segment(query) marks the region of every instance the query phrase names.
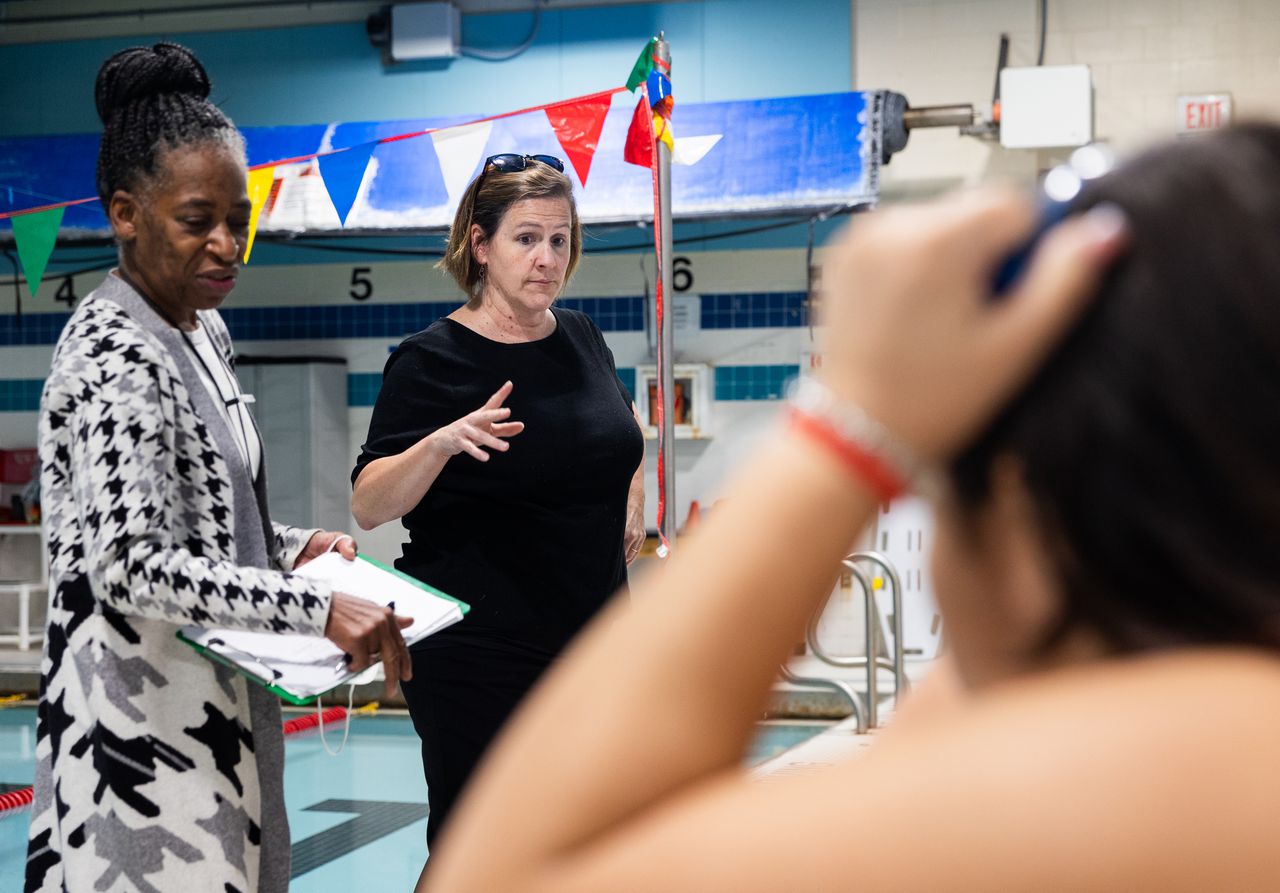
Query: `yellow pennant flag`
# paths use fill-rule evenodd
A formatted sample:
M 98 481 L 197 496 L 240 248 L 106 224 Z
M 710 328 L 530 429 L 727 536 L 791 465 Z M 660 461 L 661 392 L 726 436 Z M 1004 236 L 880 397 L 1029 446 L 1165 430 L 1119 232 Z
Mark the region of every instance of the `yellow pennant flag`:
M 659 142 L 664 143 L 668 148 L 669 151 L 674 152 L 674 140 L 669 120 L 660 115 L 655 113 L 653 119 L 655 138 Z
M 248 262 L 256 234 L 260 215 L 269 197 L 274 181 L 274 166 L 248 171 L 247 191 L 251 204 L 251 208 L 248 235 L 243 258 L 244 263 Z

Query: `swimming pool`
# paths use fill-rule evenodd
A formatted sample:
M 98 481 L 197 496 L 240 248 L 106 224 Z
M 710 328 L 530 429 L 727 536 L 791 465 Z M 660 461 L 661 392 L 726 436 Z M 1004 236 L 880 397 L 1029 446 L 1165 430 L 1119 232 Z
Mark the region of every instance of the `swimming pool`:
M 293 880 L 289 888 L 298 893 L 327 893 L 366 889 L 411 890 L 421 868 L 425 845 L 427 788 L 422 776 L 419 741 L 406 714 L 387 714 L 353 717 L 347 747 L 336 757 L 325 752 L 319 734 L 313 730 L 286 738 L 285 796 L 293 842 Z M 31 706 L 0 709 L 0 792 L 29 786 L 34 772 L 35 710 Z M 21 890 L 30 809 L 0 814 L 0 890 Z M 823 722 L 764 722 L 746 760 L 753 765 L 805 740 L 831 725 Z M 334 750 L 341 737 L 340 725 L 325 732 L 328 743 Z

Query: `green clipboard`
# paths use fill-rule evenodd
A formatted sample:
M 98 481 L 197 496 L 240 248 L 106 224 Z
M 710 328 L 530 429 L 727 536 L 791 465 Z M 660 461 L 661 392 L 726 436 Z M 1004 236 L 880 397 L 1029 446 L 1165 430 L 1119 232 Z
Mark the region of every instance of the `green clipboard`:
M 195 640 L 185 633 L 184 628 L 177 631 L 177 638 L 211 661 L 231 669 L 253 682 L 262 686 L 286 702 L 296 706 L 307 706 L 356 677 L 360 672 L 349 673 L 324 691 L 312 694 L 300 695 L 276 683 L 279 677 L 268 678 L 255 670 L 253 664 L 271 669 L 269 662 L 245 652 L 250 661 L 238 661 Z M 470 605 L 420 580 L 370 557 L 359 554 L 355 558 L 416 588 L 437 598 L 457 606 L 459 613 L 458 618 L 442 626 L 435 627 L 412 639 L 409 643 L 419 641 L 460 620 L 470 611 Z
M 400 578 L 406 582 L 437 597 L 457 604 L 464 616 L 472 609 L 469 604 L 445 593 L 438 589 L 391 566 L 385 564 L 373 558 L 358 553 L 356 559 L 367 563 L 383 571 Z
M 325 692 L 310 696 L 299 696 L 278 686 L 227 657 L 190 639 L 180 629 L 176 635 L 179 640 L 192 647 L 195 651 L 211 661 L 233 670 L 276 695 L 284 701 L 295 706 L 309 706 L 329 692 Z M 340 682 L 331 691 L 340 687 L 344 683 Z

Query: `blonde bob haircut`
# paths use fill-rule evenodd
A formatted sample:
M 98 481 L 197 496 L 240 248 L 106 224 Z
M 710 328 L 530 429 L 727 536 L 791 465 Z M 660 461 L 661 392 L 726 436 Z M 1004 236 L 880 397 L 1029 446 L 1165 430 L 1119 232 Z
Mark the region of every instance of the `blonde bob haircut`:
M 527 199 L 544 198 L 565 198 L 570 212 L 570 254 L 565 273 L 564 284 L 568 283 L 580 259 L 582 247 L 581 227 L 573 195 L 571 182 L 565 174 L 544 163 L 530 162 L 523 171 L 484 171 L 470 183 L 463 195 L 451 226 L 444 256 L 435 266 L 448 272 L 467 296 L 469 304 L 478 301 L 483 284 L 483 265 L 477 263 L 472 253 L 470 233 L 473 225 L 478 225 L 486 241 L 494 236 L 508 210 L 516 203 Z

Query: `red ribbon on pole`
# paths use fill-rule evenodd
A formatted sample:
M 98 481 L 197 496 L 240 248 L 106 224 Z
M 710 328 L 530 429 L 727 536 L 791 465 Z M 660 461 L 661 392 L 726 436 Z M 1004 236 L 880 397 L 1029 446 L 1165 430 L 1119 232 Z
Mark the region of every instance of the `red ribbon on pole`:
M 665 440 L 664 370 L 670 358 L 666 356 L 661 337 L 665 308 L 665 295 L 663 287 L 662 226 L 659 175 L 657 159 L 657 138 L 647 88 L 642 87 L 636 114 L 640 118 L 652 181 L 654 214 L 653 228 L 656 264 L 655 319 L 658 333 L 656 359 L 657 390 L 655 403 L 658 456 L 657 469 L 657 527 L 663 558 L 670 550 L 669 532 L 664 527 L 666 505 L 665 486 L 666 470 L 663 449 Z M 631 150 L 631 135 L 629 131 L 626 150 Z M 645 163 L 625 156 L 625 160 L 638 164 Z M 637 129 L 637 118 L 633 116 L 632 129 Z

